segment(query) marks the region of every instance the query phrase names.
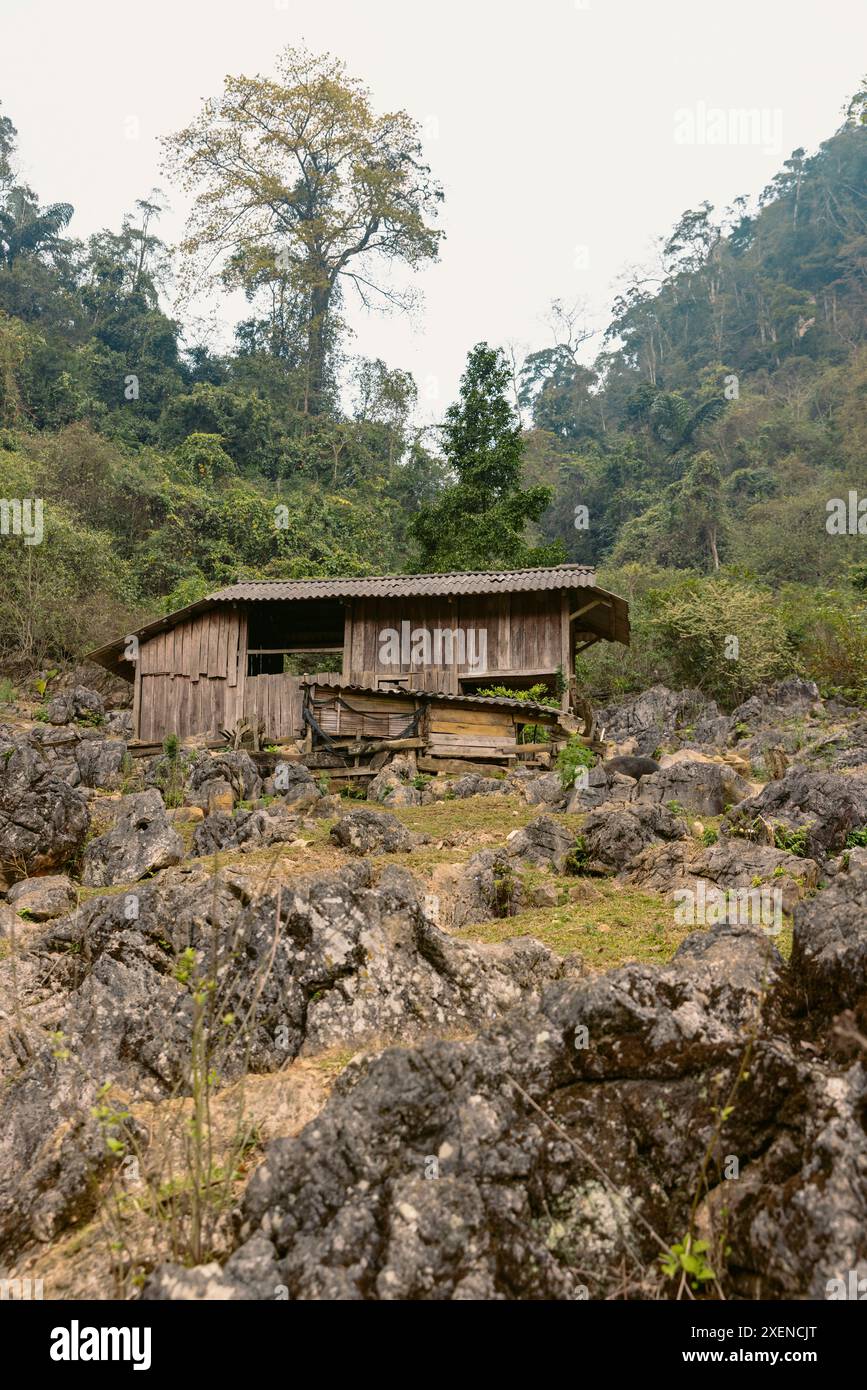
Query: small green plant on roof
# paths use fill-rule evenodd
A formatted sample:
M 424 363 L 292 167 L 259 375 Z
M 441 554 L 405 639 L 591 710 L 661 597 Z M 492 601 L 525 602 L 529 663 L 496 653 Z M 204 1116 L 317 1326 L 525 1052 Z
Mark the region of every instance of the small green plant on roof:
M 528 702 L 553 708 L 559 707 L 559 696 L 550 694 L 546 683 L 538 683 L 526 689 L 517 689 L 502 685 L 497 685 L 480 689 L 476 692 L 481 696 L 512 699 L 522 702 Z M 550 741 L 550 732 L 546 727 L 535 724 L 526 724 L 522 727 L 518 742 L 523 743 L 546 742 Z
M 583 743 L 577 735 L 573 735 L 558 755 L 556 766 L 563 788 L 568 789 L 574 786 L 580 768 L 591 768 L 595 761 L 593 752 Z

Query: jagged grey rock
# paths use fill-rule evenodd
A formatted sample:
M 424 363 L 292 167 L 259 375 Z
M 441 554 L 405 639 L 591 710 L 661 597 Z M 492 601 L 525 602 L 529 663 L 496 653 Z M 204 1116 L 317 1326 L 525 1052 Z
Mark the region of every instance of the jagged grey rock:
M 621 870 L 627 866 L 650 845 L 664 841 L 684 840 L 687 832 L 684 822 L 662 806 L 656 805 L 610 803 L 604 804 L 588 814 L 581 825 L 581 839 L 588 862 L 610 869 Z
M 187 782 L 192 800 L 206 808 L 208 800 L 208 783 L 222 779 L 231 785 L 236 801 L 253 801 L 261 794 L 261 780 L 256 766 L 249 754 L 242 750 L 227 750 L 214 753 L 202 752 L 196 755 L 190 764 L 187 774 Z
M 244 1297 L 281 1283 L 294 1299 L 570 1299 L 614 1293 L 627 1267 L 631 1279 L 646 1280 L 659 1252 L 647 1225 L 669 1237 L 687 1221 L 697 1152 L 713 1133 L 715 1098 L 727 1094 L 751 1029 L 783 962 L 761 934 L 734 928 L 692 936 L 665 970 L 633 965 L 592 980 L 554 984 L 526 1009 L 512 1011 L 477 1040 L 391 1049 L 345 1074 L 322 1113 L 295 1138 L 271 1143 L 245 1194 L 233 1267 L 224 1266 L 219 1296 Z M 795 1068 L 790 1050 L 781 1043 L 756 1047 L 736 1113 L 730 1117 L 725 1142 L 739 1152 L 758 1155 L 774 1131 L 782 1098 L 794 1090 Z M 202 1271 L 157 1271 L 145 1296 L 200 1296 Z
M 411 832 L 393 815 L 360 807 L 342 816 L 331 829 L 330 834 L 336 844 L 353 854 L 359 855 L 408 852 L 417 842 L 419 838 Z
M 800 1006 L 822 1025 L 844 1008 L 854 1010 L 860 1030 L 867 1033 L 867 870 L 866 866 L 837 876 L 832 885 L 810 902 L 800 904 L 795 912 L 791 964 L 792 981 Z
M 575 834 L 550 816 L 544 814 L 537 817 L 524 828 L 510 834 L 506 843 L 506 855 L 518 864 L 534 867 L 550 867 L 560 874 L 567 866 L 567 862 L 575 847 L 576 839 Z
M 64 869 L 76 858 L 88 831 L 90 820 L 87 804 L 82 794 L 53 772 L 31 745 L 23 740 L 0 746 L 0 890 L 21 878 Z
M 632 794 L 634 800 L 662 805 L 673 801 L 695 815 L 717 815 L 750 796 L 751 785 L 727 764 L 700 760 L 678 761 L 640 780 Z
M 80 685 L 58 694 L 49 701 L 47 711 L 47 722 L 54 725 L 61 725 L 83 719 L 98 720 L 104 716 L 105 706 L 102 696 L 96 691 Z
M 74 908 L 77 898 L 75 887 L 67 875 L 45 875 L 21 880 L 11 887 L 7 895 L 7 903 L 18 913 L 26 913 L 31 920 L 39 922 L 63 916 Z
M 204 856 L 228 849 L 247 848 L 264 848 L 294 840 L 299 835 L 300 819 L 280 803 L 272 803 L 269 807 L 248 811 L 240 811 L 233 815 L 223 812 L 216 812 L 206 817 L 198 826 L 194 834 L 192 852 L 196 856 Z
M 121 785 L 127 749 L 126 742 L 113 739 L 84 739 L 77 744 L 75 750 L 75 760 L 79 771 L 81 784 L 89 788 L 116 789 Z
M 743 801 L 730 813 L 730 823 L 735 828 L 749 830 L 754 823 L 763 821 L 771 827 L 779 825 L 791 831 L 805 831 L 806 854 L 820 860 L 844 848 L 847 837 L 852 831 L 867 827 L 867 773 L 820 772 L 793 766 L 781 779 L 768 783 L 760 793 Z
M 769 846 L 733 837 L 719 839 L 716 844 L 706 847 L 695 841 L 678 841 L 652 845 L 632 860 L 624 873 L 624 880 L 661 893 L 669 893 L 679 889 L 697 890 L 700 881 L 721 889 L 745 889 L 762 887 L 780 890 L 782 911 L 791 913 L 798 901 L 816 888 L 819 876 L 818 865 L 812 860 L 796 856 Z
M 654 756 L 656 750 L 672 741 L 688 728 L 695 734 L 699 721 L 711 719 L 718 714 L 715 704 L 697 690 L 672 691 L 661 684 L 619 705 L 598 712 L 598 722 L 604 728 L 606 741 L 621 743 L 634 738 L 637 753 L 642 756 Z
M 88 844 L 83 855 L 82 882 L 89 886 L 107 886 L 134 882 L 161 869 L 180 863 L 184 853 L 183 841 L 168 821 L 162 797 L 155 788 L 124 799 L 123 809 L 111 829 Z

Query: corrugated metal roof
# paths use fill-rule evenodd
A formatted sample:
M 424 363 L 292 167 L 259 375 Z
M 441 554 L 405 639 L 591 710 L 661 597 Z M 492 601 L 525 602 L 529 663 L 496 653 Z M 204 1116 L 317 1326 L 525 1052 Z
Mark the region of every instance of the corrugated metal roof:
M 303 580 L 244 581 L 208 594 L 208 599 L 215 602 L 279 600 L 283 601 L 361 597 L 374 598 L 483 594 L 562 589 L 594 586 L 595 572 L 592 567 L 581 565 L 563 565 L 551 567 L 506 571 L 456 572 L 414 575 L 393 575 Z
M 586 565 L 567 564 L 557 566 L 509 571 L 453 572 L 437 574 L 330 578 L 299 580 L 243 581 L 216 591 L 184 608 L 152 621 L 133 634 L 142 641 L 223 603 L 270 601 L 306 601 L 363 598 L 401 598 L 589 589 L 611 609 L 599 636 L 629 645 L 628 605 L 626 600 L 596 587 L 594 569 Z M 133 669 L 124 656 L 126 637 L 121 637 L 89 653 L 88 659 L 129 680 Z M 587 619 L 587 626 L 593 628 L 595 619 L 594 614 Z
M 456 694 L 434 691 L 373 687 L 347 683 L 336 685 L 311 680 L 301 683 L 303 687 L 333 693 L 336 697 L 354 693 L 381 697 L 400 698 L 427 702 L 469 705 L 484 705 L 510 709 L 519 709 L 535 716 L 542 715 L 557 719 L 560 711 L 558 706 L 543 705 L 533 701 L 505 697 L 468 694 Z

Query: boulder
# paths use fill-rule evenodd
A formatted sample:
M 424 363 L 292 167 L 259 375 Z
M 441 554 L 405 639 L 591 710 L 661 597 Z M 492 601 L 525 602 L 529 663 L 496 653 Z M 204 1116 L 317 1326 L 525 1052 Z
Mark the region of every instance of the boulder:
M 507 794 L 511 789 L 504 778 L 485 777 L 478 774 L 469 774 L 464 776 L 452 779 L 447 785 L 452 799 L 464 799 L 478 795 Z
M 46 875 L 39 877 L 20 880 L 8 890 L 7 901 L 17 914 L 25 913 L 32 921 L 43 921 L 64 916 L 75 907 L 77 899 L 76 888 L 66 875 Z
M 805 854 L 820 860 L 843 849 L 850 832 L 867 827 L 867 773 L 819 772 L 795 766 L 789 769 L 781 779 L 771 782 L 759 793 L 740 803 L 729 816 L 731 827 L 750 833 L 775 833 L 778 842 L 795 832 L 804 841 Z
M 503 849 L 482 849 L 465 864 L 442 864 L 435 867 L 429 881 L 430 895 L 435 904 L 435 921 L 451 930 L 460 930 L 472 924 L 514 916 L 525 904 L 525 893 L 519 869 Z
M 614 772 L 608 771 L 600 764 L 588 770 L 585 786 L 583 780 L 576 783 L 567 794 L 565 809 L 568 814 L 578 814 L 610 801 L 627 800 L 634 790 L 635 782 L 633 778 Z
M 154 1097 L 188 1092 L 196 980 L 212 979 L 216 1018 L 235 1020 L 218 1028 L 213 1040 L 213 1063 L 226 1081 L 251 1071 L 274 1071 L 301 1052 L 315 1053 L 338 1045 L 358 1047 L 375 1038 L 424 1036 L 432 1028 L 474 1028 L 565 973 L 564 963 L 537 943 L 524 941 L 500 950 L 477 947 L 446 937 L 424 914 L 412 875 L 391 865 L 374 881 L 370 864 L 356 860 L 334 874 L 283 883 L 274 877 L 265 885 L 242 874 L 209 875 L 205 868 L 141 884 L 134 892 L 136 913 L 130 918 L 126 895 L 112 894 L 88 900 L 73 916 L 53 924 L 40 942 L 66 1003 L 57 1023 L 70 1053 L 92 1076 L 111 1076 L 133 1094 Z M 177 963 L 185 954 L 193 956 L 193 967 L 181 975 Z
M 83 739 L 75 746 L 75 760 L 79 771 L 81 784 L 89 788 L 114 789 L 120 787 L 123 781 L 127 747 L 125 742 L 114 739 Z
M 712 729 L 718 716 L 716 705 L 697 690 L 672 691 L 660 684 L 622 704 L 598 712 L 598 723 L 605 731 L 606 739 L 620 744 L 630 739 L 634 741 L 634 751 L 641 756 L 653 757 L 658 749 L 672 742 L 681 735 L 694 737 L 702 721 L 709 721 Z
M 34 1030 L 25 1064 L 7 1082 L 0 1097 L 0 1254 L 7 1257 L 35 1241 L 49 1242 L 73 1222 L 86 1223 L 102 1202 L 101 1179 L 121 1163 L 121 1153 L 113 1153 L 107 1142 L 107 1133 L 95 1116 L 104 1073 L 92 1074 L 71 1065 L 58 1055 L 58 1045 Z M 146 1142 L 141 1128 L 132 1120 L 125 1122 L 126 1134 Z M 109 1131 L 109 1137 L 117 1137 L 119 1130 Z
M 631 861 L 624 876 L 626 881 L 665 894 L 682 889 L 699 890 L 699 885 L 705 883 L 724 890 L 761 889 L 779 890 L 782 911 L 790 914 L 800 899 L 816 889 L 820 870 L 814 861 L 798 857 L 772 847 L 733 837 L 720 839 L 715 845 L 705 847 L 693 841 L 677 841 L 652 845 Z
M 314 809 L 322 798 L 322 793 L 318 784 L 310 770 L 302 763 L 285 760 L 278 763 L 272 778 L 274 794 L 281 797 L 287 806 L 291 806 L 292 811 L 300 814 Z
M 235 796 L 232 785 L 224 779 L 217 777 L 205 783 L 203 789 L 207 796 L 207 815 L 212 816 L 218 813 L 231 815 L 235 805 Z
M 643 776 L 631 795 L 635 800 L 663 805 L 673 803 L 696 815 L 719 815 L 728 807 L 743 801 L 752 791 L 751 785 L 726 763 L 712 762 L 701 759 L 691 759 L 672 764 L 649 776 Z
M 521 783 L 521 792 L 526 802 L 531 805 L 543 805 L 555 809 L 563 809 L 568 799 L 568 792 L 564 787 L 558 772 L 549 772 L 528 778 Z
M 625 868 L 651 844 L 685 839 L 687 831 L 684 822 L 659 805 L 609 803 L 600 806 L 586 816 L 581 827 L 581 840 L 588 867 L 621 870 Z
M 102 722 L 105 711 L 105 704 L 101 695 L 96 691 L 80 685 L 68 690 L 60 692 L 49 701 L 47 711 L 47 722 L 54 725 L 61 725 L 81 720 L 92 723 Z
M 330 836 L 337 845 L 355 855 L 360 855 L 407 852 L 417 843 L 417 837 L 412 833 L 393 815 L 364 808 L 360 808 L 343 815 L 330 830 Z
M 234 815 L 224 811 L 218 811 L 208 816 L 198 825 L 194 835 L 192 851 L 193 855 L 199 857 L 230 849 L 251 850 L 293 841 L 298 836 L 299 818 L 280 803 L 274 803 L 268 807 L 239 812 Z
M 108 711 L 105 717 L 103 728 L 106 735 L 128 742 L 133 736 L 133 722 L 131 709 L 116 709 Z
M 568 862 L 575 849 L 576 838 L 574 833 L 548 815 L 542 814 L 522 829 L 511 832 L 507 838 L 506 851 L 508 858 L 520 866 L 553 868 L 558 874 L 567 871 Z
M 25 741 L 0 746 L 0 891 L 21 878 L 65 869 L 77 856 L 88 832 L 90 820 L 87 804 L 82 794 L 53 772 L 32 746 Z
M 605 771 L 609 774 L 616 773 L 637 781 L 643 777 L 651 775 L 659 771 L 660 765 L 653 757 L 621 754 L 617 756 L 607 759 L 603 765 Z
M 162 869 L 181 862 L 184 852 L 183 842 L 168 820 L 162 798 L 156 788 L 125 798 L 123 808 L 111 829 L 88 844 L 83 857 L 82 882 L 89 886 L 106 886 L 134 882 Z
M 798 677 L 789 677 L 753 695 L 735 709 L 729 719 L 730 729 L 735 736 L 740 736 L 738 731 L 744 727 L 751 731 L 766 728 L 778 729 L 783 722 L 796 717 L 821 712 L 822 706 L 819 690 L 815 683 Z
M 208 784 L 214 781 L 226 782 L 231 787 L 235 801 L 253 801 L 261 794 L 261 781 L 256 765 L 248 754 L 241 750 L 227 750 L 214 753 L 201 752 L 194 756 L 188 770 L 187 781 L 190 792 L 190 799 L 206 809 L 208 802 Z
M 801 1007 L 817 1024 L 825 1025 L 844 1008 L 854 1010 L 860 1031 L 867 1033 L 867 885 L 867 865 L 836 877 L 832 885 L 811 901 L 800 904 L 795 911 L 791 965 L 793 987 Z
M 14 935 L 19 934 L 22 924 L 16 912 L 4 901 L 0 899 L 0 940 L 8 939 Z
M 416 773 L 416 766 L 406 755 L 397 754 L 377 772 L 368 785 L 367 800 L 384 804 L 420 804 L 421 794 L 410 784 Z M 402 793 L 414 793 L 408 800 Z
M 246 1187 L 233 1266 L 224 1265 L 218 1297 L 249 1298 L 277 1279 L 295 1300 L 569 1300 L 617 1296 L 625 1267 L 650 1297 L 658 1251 L 652 1231 L 682 1232 L 688 1219 L 697 1152 L 709 1144 L 716 1120 L 713 1106 L 737 1073 L 745 1037 L 782 962 L 759 933 L 726 929 L 690 939 L 665 971 L 630 965 L 601 978 L 555 984 L 473 1040 L 393 1048 L 345 1075 L 322 1111 L 296 1138 L 274 1141 Z M 725 1152 L 759 1153 L 775 1128 L 781 1101 L 796 1089 L 795 1068 L 788 1050 L 757 1048 L 735 1112 L 726 1121 Z M 193 1297 L 204 1275 L 174 1267 L 171 1283 L 158 1271 L 148 1284 L 149 1296 Z M 815 1271 L 802 1269 L 797 1277 L 804 1287 Z

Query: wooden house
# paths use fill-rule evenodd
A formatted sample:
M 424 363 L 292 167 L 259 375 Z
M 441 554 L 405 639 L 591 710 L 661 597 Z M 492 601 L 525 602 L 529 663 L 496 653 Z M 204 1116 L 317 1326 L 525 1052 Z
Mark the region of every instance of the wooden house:
M 573 676 L 575 654 L 598 640 L 630 642 L 627 602 L 597 587 L 594 570 L 578 564 L 526 570 L 303 580 L 245 581 L 224 588 L 90 654 L 92 660 L 134 684 L 134 741 L 158 744 L 167 734 L 217 736 L 247 722 L 272 743 L 304 740 L 311 745 L 408 738 L 442 751 L 513 743 L 528 722 L 570 729 L 582 707 Z M 477 694 L 494 685 L 523 691 L 539 683 L 559 699 L 559 710 Z

